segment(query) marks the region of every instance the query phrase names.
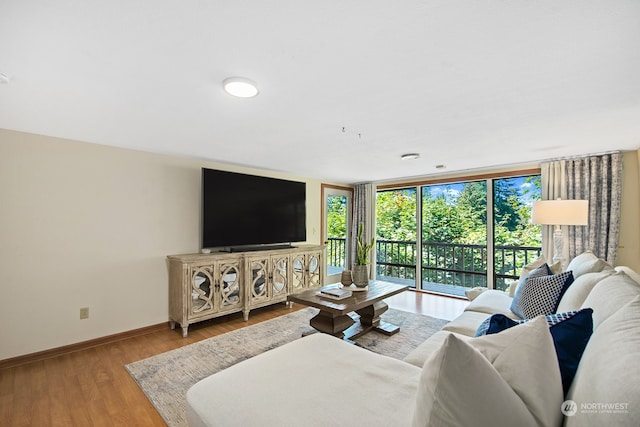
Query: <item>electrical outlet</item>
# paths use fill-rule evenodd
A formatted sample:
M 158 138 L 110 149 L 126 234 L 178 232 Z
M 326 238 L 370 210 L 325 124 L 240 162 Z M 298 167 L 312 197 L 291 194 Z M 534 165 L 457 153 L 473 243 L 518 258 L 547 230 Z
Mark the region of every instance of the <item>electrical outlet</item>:
M 84 308 L 80 308 L 80 319 L 88 319 L 89 317 L 89 308 L 87 307 L 82 307 Z

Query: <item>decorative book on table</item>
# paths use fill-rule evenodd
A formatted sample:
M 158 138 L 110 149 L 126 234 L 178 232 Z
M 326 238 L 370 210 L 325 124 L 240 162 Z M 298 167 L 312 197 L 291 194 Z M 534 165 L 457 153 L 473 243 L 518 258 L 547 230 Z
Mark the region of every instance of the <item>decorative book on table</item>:
M 338 300 L 347 298 L 352 296 L 352 291 L 348 290 L 341 289 L 335 288 L 328 288 L 326 289 L 321 289 L 318 293 L 319 296 Z

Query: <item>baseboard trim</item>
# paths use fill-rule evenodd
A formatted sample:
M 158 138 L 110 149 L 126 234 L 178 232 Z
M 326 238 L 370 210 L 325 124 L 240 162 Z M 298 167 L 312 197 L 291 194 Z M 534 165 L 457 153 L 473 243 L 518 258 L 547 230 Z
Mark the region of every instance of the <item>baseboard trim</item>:
M 164 330 L 168 329 L 169 322 L 162 323 L 153 325 L 107 336 L 64 346 L 42 351 L 6 359 L 0 361 L 0 370 L 14 367 L 47 359 L 70 353 L 84 350 L 102 345 L 111 343 Z

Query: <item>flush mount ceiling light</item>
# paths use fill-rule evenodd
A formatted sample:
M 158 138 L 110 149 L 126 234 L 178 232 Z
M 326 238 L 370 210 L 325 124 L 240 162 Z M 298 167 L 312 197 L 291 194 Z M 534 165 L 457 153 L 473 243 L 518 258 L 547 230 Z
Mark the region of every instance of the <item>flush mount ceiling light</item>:
M 415 160 L 420 158 L 420 154 L 418 153 L 406 153 L 408 154 L 403 154 L 401 157 L 402 160 Z
M 9 78 L 6 74 L 2 73 L 0 73 L 0 84 L 8 84 L 9 82 Z
M 251 80 L 246 78 L 240 77 L 229 77 L 223 81 L 223 87 L 225 91 L 229 94 L 233 96 L 244 98 L 248 98 L 256 96 L 259 93 L 257 88 L 257 84 Z

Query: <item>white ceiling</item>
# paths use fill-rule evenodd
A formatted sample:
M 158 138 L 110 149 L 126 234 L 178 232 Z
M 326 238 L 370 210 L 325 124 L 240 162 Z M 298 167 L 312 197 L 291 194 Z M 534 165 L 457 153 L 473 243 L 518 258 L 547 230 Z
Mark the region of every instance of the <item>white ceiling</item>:
M 348 1 L 256 0 L 0 0 L 0 70 L 10 81 L 0 85 L 0 128 L 9 129 L 155 152 L 180 155 L 280 171 L 336 182 L 354 183 L 443 173 L 434 165 L 446 164 L 445 172 L 525 164 L 558 157 L 640 147 L 640 0 L 619 0 L 352 0 Z M 260 95 L 251 99 L 234 98 L 222 92 L 221 81 L 229 76 L 243 76 L 258 82 Z M 400 161 L 401 153 L 420 152 L 420 160 Z

